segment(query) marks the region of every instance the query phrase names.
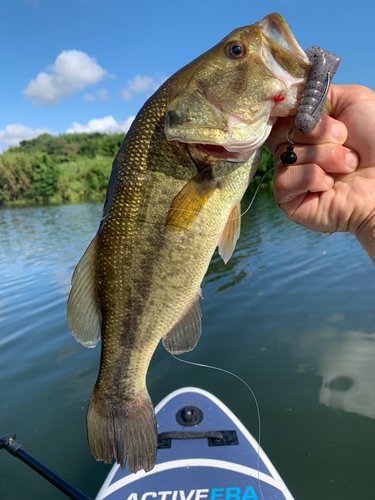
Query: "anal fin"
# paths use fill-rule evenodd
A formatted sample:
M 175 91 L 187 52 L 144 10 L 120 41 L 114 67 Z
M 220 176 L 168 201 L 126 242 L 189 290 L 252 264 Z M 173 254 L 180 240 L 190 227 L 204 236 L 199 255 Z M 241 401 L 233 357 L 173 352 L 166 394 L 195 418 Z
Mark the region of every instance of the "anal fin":
M 174 354 L 177 354 L 193 350 L 199 340 L 201 333 L 201 310 L 199 302 L 199 293 L 189 307 L 176 324 L 162 339 L 163 344 L 167 351 Z
M 238 201 L 234 207 L 233 207 L 223 231 L 218 244 L 219 249 L 218 250 L 225 264 L 229 261 L 233 253 L 238 239 L 240 235 L 241 219 L 241 210 L 240 201 Z

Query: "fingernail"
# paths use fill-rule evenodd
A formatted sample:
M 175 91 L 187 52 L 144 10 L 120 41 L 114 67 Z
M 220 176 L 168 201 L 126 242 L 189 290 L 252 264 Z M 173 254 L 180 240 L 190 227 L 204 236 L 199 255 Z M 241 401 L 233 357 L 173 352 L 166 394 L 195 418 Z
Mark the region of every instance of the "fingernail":
M 359 163 L 359 160 L 358 156 L 354 153 L 350 151 L 349 151 L 346 156 L 346 163 L 347 165 L 350 169 L 355 170 L 357 167 Z
M 331 132 L 333 137 L 338 140 L 343 140 L 346 136 L 346 129 L 344 125 L 342 123 L 338 122 L 336 124 L 335 122 L 332 126 Z
M 331 176 L 325 175 L 325 179 L 328 186 L 331 187 L 332 187 L 334 183 L 334 179 Z

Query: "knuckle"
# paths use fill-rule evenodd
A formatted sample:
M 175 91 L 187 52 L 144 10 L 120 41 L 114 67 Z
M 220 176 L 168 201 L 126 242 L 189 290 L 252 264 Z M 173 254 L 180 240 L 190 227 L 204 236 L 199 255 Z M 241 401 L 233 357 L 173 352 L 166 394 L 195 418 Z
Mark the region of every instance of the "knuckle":
M 304 165 L 303 170 L 303 181 L 305 184 L 310 186 L 314 184 L 319 174 L 320 167 L 319 169 L 318 165 L 312 164 L 307 164 L 309 165 Z
M 277 192 L 282 193 L 287 192 L 290 188 L 291 183 L 290 180 L 290 176 L 289 167 L 282 167 L 284 168 L 279 168 L 275 173 L 274 175 L 273 182 L 274 187 Z

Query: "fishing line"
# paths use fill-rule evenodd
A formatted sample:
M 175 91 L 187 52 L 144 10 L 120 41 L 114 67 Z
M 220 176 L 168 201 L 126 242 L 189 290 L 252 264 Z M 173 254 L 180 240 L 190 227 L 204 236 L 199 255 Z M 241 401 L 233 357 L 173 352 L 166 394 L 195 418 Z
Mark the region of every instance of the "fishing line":
M 252 396 L 255 403 L 258 421 L 258 465 L 258 482 L 261 495 L 263 500 L 265 500 L 262 490 L 260 479 L 260 453 L 261 431 L 261 419 L 259 405 L 255 394 L 249 385 L 239 376 L 234 373 L 222 368 L 214 366 L 203 364 L 182 359 L 171 353 L 172 357 L 180 362 L 191 365 L 204 368 L 208 368 L 222 372 L 230 375 L 234 377 L 243 383 L 249 391 Z
M 238 216 L 237 217 L 228 219 L 229 220 L 234 220 L 243 216 L 249 211 L 253 203 L 261 185 L 267 175 L 273 170 L 274 170 L 274 167 L 272 167 L 263 175 L 259 183 L 251 200 L 249 205 L 245 211 Z

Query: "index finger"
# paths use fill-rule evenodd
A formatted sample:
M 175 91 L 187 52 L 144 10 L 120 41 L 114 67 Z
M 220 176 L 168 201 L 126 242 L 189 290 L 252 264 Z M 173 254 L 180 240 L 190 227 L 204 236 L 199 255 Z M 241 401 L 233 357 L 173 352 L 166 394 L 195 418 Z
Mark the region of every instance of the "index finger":
M 296 128 L 293 129 L 293 139 L 294 143 L 312 145 L 329 143 L 334 144 L 342 144 L 346 141 L 348 133 L 345 125 L 331 117 L 324 114 L 322 114 L 321 118 L 315 129 L 310 134 L 303 134 Z M 285 118 L 279 118 L 274 126 L 270 135 L 266 142 L 269 149 L 272 154 L 275 155 L 279 145 L 286 142 L 286 135 L 294 126 L 295 116 L 290 116 Z

